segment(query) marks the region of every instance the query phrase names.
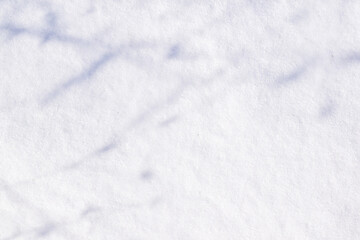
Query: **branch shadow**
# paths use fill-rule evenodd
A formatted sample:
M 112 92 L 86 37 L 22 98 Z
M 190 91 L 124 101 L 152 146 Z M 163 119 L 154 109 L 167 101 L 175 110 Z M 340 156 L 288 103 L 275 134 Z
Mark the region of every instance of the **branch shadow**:
M 342 59 L 342 62 L 345 64 L 349 64 L 360 63 L 360 52 L 352 52 L 348 54 Z
M 275 86 L 278 87 L 280 86 L 289 84 L 294 82 L 298 80 L 306 71 L 306 67 L 304 66 L 300 67 L 299 67 L 287 74 L 284 74 L 276 79 L 275 82 Z
M 40 39 L 42 43 L 46 43 L 50 41 L 51 40 L 57 41 L 63 43 L 68 43 L 76 45 L 85 46 L 90 46 L 94 44 L 87 40 L 86 40 L 66 34 L 61 33 L 54 28 L 54 26 L 49 27 L 44 29 L 37 29 L 27 28 L 13 24 L 14 23 L 7 23 L 0 25 L 0 31 L 6 32 L 8 35 L 8 40 L 12 40 L 16 37 L 20 36 L 21 35 L 27 35 L 38 38 Z M 52 20 L 50 20 L 49 19 L 50 25 Z
M 41 106 L 46 106 L 58 97 L 71 88 L 84 82 L 91 80 L 95 73 L 96 73 L 101 69 L 108 63 L 120 54 L 120 51 L 116 50 L 117 51 L 111 51 L 107 52 L 101 56 L 96 60 L 90 64 L 87 68 L 78 75 L 75 76 L 69 79 L 54 89 L 41 100 L 40 103 Z

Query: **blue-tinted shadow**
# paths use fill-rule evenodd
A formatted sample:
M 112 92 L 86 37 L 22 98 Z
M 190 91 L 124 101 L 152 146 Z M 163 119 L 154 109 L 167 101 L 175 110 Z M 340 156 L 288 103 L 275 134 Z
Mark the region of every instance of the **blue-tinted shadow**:
M 87 81 L 91 80 L 94 74 L 102 68 L 109 62 L 121 53 L 118 51 L 112 51 L 104 54 L 98 59 L 89 65 L 89 67 L 79 74 L 69 79 L 58 87 L 56 88 L 52 91 L 45 97 L 41 100 L 41 105 L 46 105 L 50 103 L 52 101 L 71 88 L 84 82 Z
M 345 64 L 360 63 L 360 52 L 353 52 L 351 53 L 346 56 L 345 57 L 343 60 L 343 61 Z
M 306 71 L 306 67 L 300 67 L 295 70 L 289 73 L 281 76 L 276 79 L 275 84 L 277 86 L 279 86 L 291 83 L 297 81 Z
M 179 45 L 175 45 L 173 46 L 169 49 L 167 57 L 168 59 L 172 59 L 178 57 L 179 53 L 180 53 L 180 49 Z

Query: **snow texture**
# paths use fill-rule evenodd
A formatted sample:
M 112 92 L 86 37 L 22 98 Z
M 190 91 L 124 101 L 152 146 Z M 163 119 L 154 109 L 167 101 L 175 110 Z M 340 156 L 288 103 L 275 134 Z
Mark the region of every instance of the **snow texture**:
M 72 0 L 0 0 L 0 240 L 68 239 L 85 240 L 160 240 L 239 240 L 243 239 L 352 240 L 360 239 L 360 3 L 356 0 L 168 0 Z

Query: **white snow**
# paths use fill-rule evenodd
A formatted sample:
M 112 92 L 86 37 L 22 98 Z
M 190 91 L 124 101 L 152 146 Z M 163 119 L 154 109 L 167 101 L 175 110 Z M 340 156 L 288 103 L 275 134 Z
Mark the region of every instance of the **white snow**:
M 95 240 L 110 239 L 148 240 L 291 239 L 360 240 L 360 1 L 342 0 L 267 1 L 259 0 L 186 0 L 164 1 L 156 0 L 104 1 L 84 0 L 65 1 L 57 0 L 0 0 L 0 240 L 63 239 Z

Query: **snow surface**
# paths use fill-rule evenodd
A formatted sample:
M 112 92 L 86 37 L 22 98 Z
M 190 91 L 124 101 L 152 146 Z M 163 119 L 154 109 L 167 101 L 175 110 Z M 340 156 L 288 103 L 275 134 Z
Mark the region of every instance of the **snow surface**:
M 199 240 L 240 239 L 360 239 L 360 1 L 342 0 L 202 0 L 133 0 L 129 1 L 61 0 L 0 0 L 0 240 L 51 239 Z

